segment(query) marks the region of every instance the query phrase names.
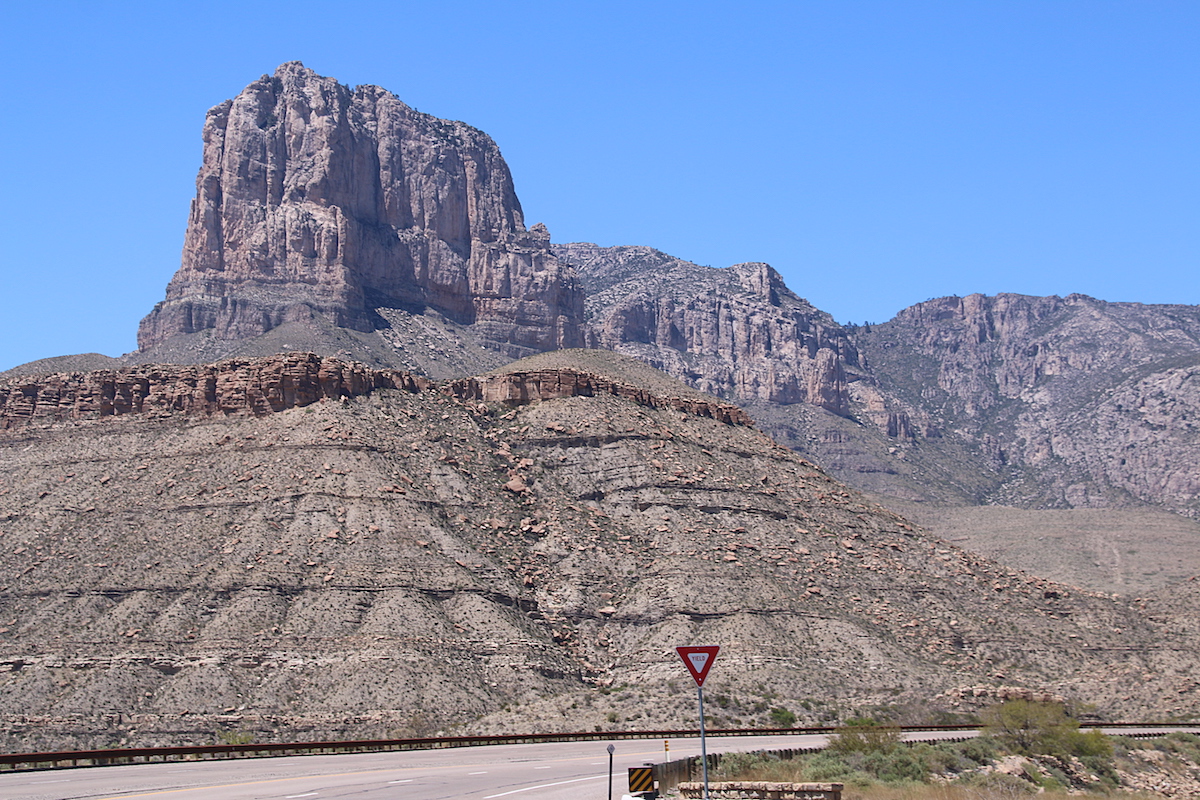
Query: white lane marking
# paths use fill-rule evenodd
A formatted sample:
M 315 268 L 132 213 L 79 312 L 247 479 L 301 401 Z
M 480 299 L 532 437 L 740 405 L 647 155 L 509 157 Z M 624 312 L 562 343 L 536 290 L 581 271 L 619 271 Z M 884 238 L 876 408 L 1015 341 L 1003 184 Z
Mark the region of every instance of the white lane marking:
M 33 784 L 47 784 L 58 783 L 71 782 L 71 779 L 60 779 L 58 780 L 54 780 L 36 781 L 30 782 Z
M 398 784 L 412 782 L 414 779 L 405 779 L 401 780 L 395 780 L 387 782 L 389 785 L 394 784 Z
M 285 796 L 285 800 L 292 800 L 295 798 L 300 798 L 316 796 L 319 793 L 315 792 L 310 792 L 308 793 Z
M 535 786 L 527 787 L 485 797 L 484 800 L 492 800 L 495 798 L 503 797 L 524 792 L 590 780 L 606 778 L 607 774 L 582 778 Z
M 534 767 L 535 770 L 540 770 L 549 769 L 552 767 L 550 766 L 537 766 L 539 767 Z
M 472 772 L 467 774 L 472 776 L 476 775 L 480 775 L 489 774 L 485 771 L 480 771 L 482 772 Z

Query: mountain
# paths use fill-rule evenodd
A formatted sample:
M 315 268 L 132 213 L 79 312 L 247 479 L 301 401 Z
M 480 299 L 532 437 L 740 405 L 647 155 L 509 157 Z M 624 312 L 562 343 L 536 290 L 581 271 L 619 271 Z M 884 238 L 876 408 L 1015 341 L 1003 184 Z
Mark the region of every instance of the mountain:
M 204 153 L 189 216 L 180 268 L 168 286 L 166 296 L 140 324 L 138 360 L 200 361 L 231 354 L 236 343 L 252 340 L 279 329 L 338 348 L 336 328 L 345 342 L 403 366 L 394 344 L 408 340 L 407 330 L 389 339 L 396 319 L 402 328 L 427 313 L 469 341 L 468 349 L 480 347 L 508 358 L 581 344 L 582 297 L 572 275 L 549 252 L 550 235 L 543 225 L 526 229 L 509 171 L 491 137 L 470 126 L 421 114 L 377 86 L 345 87 L 293 61 L 248 86 L 238 97 L 210 109 L 203 129 Z
M 1200 513 L 1200 382 L 1200 307 L 1109 303 L 1080 295 L 1040 298 L 1016 295 L 949 297 L 917 304 L 882 325 L 844 327 L 790 291 L 770 266 L 750 263 L 722 269 L 697 266 L 648 248 L 554 245 L 554 252 L 578 271 L 585 293 L 589 345 L 631 354 L 698 388 L 742 404 L 775 437 L 859 488 L 903 500 L 958 505 L 1007 505 L 1031 508 L 1157 507 L 1192 517 Z
M 1200 307 L 1106 302 L 1081 295 L 1039 298 L 1016 295 L 934 299 L 903 311 L 890 322 L 856 333 L 855 340 L 871 366 L 881 391 L 919 420 L 912 441 L 934 442 L 954 436 L 988 475 L 973 497 L 977 502 L 1051 508 L 1096 508 L 1153 505 L 1193 517 L 1200 513 L 1200 378 Z
M 145 365 L 0 383 L 0 728 L 6 749 L 210 742 L 224 730 L 283 740 L 482 731 L 689 726 L 694 707 L 674 644 L 718 641 L 724 649 L 709 683 L 716 725 L 766 724 L 770 707 L 787 707 L 811 723 L 843 718 L 857 710 L 910 708 L 913 716 L 970 710 L 1006 685 L 1030 687 L 1098 705 L 1106 716 L 1187 713 L 1191 695 L 1176 692 L 1180 670 L 1196 660 L 1195 639 L 1178 633 L 1175 610 L 1067 587 L 1012 570 L 924 534 L 762 434 L 738 407 L 697 392 L 632 359 L 600 350 L 545 353 L 472 378 L 441 382 L 305 354 L 197 365 Z
M 211 111 L 181 267 L 141 328 L 140 351 L 116 360 L 93 354 L 45 359 L 0 375 L 0 740 L 12 749 L 202 742 L 231 731 L 273 739 L 690 725 L 692 706 L 672 646 L 715 641 L 725 648 L 712 682 L 716 724 L 762 725 L 779 705 L 808 722 L 832 722 L 857 713 L 944 717 L 1031 690 L 1094 705 L 1107 717 L 1195 716 L 1196 516 L 1198 308 L 1010 295 L 932 299 L 875 326 L 842 326 L 790 289 L 768 264 L 705 268 L 648 248 L 552 243 L 543 225 L 525 228 L 511 179 L 494 143 L 472 127 L 419 114 L 377 86 L 351 89 L 291 62 Z

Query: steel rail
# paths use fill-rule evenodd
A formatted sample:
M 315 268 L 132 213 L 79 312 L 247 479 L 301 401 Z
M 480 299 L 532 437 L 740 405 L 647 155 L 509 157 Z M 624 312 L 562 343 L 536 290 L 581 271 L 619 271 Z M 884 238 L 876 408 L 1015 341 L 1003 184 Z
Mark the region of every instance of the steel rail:
M 494 745 L 638 739 L 696 738 L 700 730 L 678 729 L 647 731 L 607 731 L 367 740 L 230 744 L 0 754 L 0 772 L 22 771 L 130 764 L 241 758 L 252 758 L 423 750 Z M 842 727 L 824 726 L 801 728 L 718 729 L 707 731 L 713 737 L 804 735 L 837 733 Z M 1132 729 L 1200 729 L 1200 725 L 1160 723 L 1086 723 L 1081 728 Z M 979 731 L 980 725 L 927 725 L 900 727 L 902 733 L 966 731 Z

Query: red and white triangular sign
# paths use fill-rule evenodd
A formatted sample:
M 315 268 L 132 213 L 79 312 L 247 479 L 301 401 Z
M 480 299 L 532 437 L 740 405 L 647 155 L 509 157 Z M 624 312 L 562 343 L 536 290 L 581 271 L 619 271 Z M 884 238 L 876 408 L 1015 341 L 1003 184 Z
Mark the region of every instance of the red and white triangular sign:
M 676 650 L 694 679 L 698 687 L 702 687 L 709 671 L 719 651 L 720 646 L 679 646 Z

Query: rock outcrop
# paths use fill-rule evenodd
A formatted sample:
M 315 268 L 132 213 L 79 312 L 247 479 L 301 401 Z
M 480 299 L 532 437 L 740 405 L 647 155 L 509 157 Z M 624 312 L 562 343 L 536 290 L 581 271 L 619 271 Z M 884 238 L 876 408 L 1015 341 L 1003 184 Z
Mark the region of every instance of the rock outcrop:
M 1059 508 L 1155 505 L 1192 516 L 1200 514 L 1200 441 L 1195 426 L 1200 414 L 1200 307 L 1107 302 L 1080 295 L 1045 297 L 973 295 L 932 300 L 906 309 L 889 322 L 854 334 L 876 384 L 893 406 L 915 409 L 922 448 L 947 452 L 952 448 L 969 451 L 976 473 L 982 469 L 993 475 L 975 497 L 976 501 Z
M 573 274 L 549 252 L 549 233 L 541 224 L 527 230 L 507 166 L 493 140 L 474 127 L 417 112 L 375 85 L 348 88 L 293 61 L 248 86 L 238 97 L 209 110 L 203 131 L 204 153 L 188 223 L 181 267 L 167 288 L 166 298 L 141 322 L 138 347 L 146 351 L 174 337 L 203 331 L 218 339 L 250 339 L 285 324 L 319 316 L 341 327 L 364 331 L 387 325 L 376 308 L 433 309 L 456 323 L 470 325 L 482 341 L 511 357 L 581 344 L 582 299 Z
M 0 428 L 12 428 L 25 423 L 98 418 L 128 414 L 176 412 L 191 414 L 265 414 L 308 405 L 319 400 L 356 397 L 380 388 L 418 391 L 429 387 L 431 382 L 420 376 L 394 370 L 374 370 L 363 365 L 309 354 L 289 354 L 254 360 L 230 360 L 201 366 L 153 365 L 80 373 L 57 373 L 31 380 L 18 378 L 0 383 Z
M 749 415 L 738 406 L 713 399 L 686 397 L 659 397 L 644 387 L 616 381 L 601 375 L 571 370 L 554 369 L 548 370 L 516 371 L 461 380 L 450 385 L 451 392 L 462 399 L 510 405 L 523 405 L 533 402 L 569 397 L 592 397 L 606 394 L 630 400 L 640 405 L 678 410 L 688 414 L 711 418 L 727 424 L 753 425 Z
M 736 401 L 759 400 L 782 404 L 805 403 L 845 416 L 850 410 L 848 383 L 856 378 L 858 354 L 840 325 L 786 288 L 779 273 L 764 263 L 746 263 L 723 269 L 702 267 L 645 247 L 599 247 L 590 243 L 555 245 L 554 252 L 577 269 L 587 294 L 588 345 L 632 355 L 702 391 Z

